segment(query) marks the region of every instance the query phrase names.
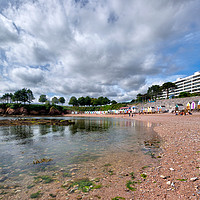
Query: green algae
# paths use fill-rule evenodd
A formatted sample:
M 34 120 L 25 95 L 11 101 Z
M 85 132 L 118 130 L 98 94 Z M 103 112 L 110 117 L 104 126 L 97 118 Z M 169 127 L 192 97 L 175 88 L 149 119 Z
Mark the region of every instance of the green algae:
M 185 182 L 183 181 L 187 181 L 187 179 L 177 179 L 177 180 Z
M 131 186 L 134 186 L 135 182 L 133 181 L 129 181 L 131 180 L 127 181 L 126 186 L 129 190 L 133 191 L 137 191 L 135 190 L 137 189 Z
M 112 164 L 108 163 L 104 165 L 105 167 L 112 166 L 110 165 Z
M 144 174 L 139 175 L 143 178 L 146 179 L 147 177 L 147 175 L 143 173 Z
M 125 200 L 125 198 L 123 197 L 118 196 L 114 198 L 111 199 L 114 200 Z
M 136 179 L 135 178 L 134 172 L 131 172 L 130 174 L 132 179 Z
M 47 175 L 44 175 L 40 176 L 34 177 L 36 183 L 41 182 L 43 182 L 45 184 L 49 183 L 54 181 L 55 180 L 51 178 L 51 177 Z
M 36 185 L 32 184 L 30 185 L 29 186 L 28 184 L 27 189 L 30 189 L 34 187 Z
M 93 189 L 98 189 L 102 188 L 102 185 L 100 184 L 97 185 L 92 182 L 94 181 L 90 181 L 89 178 L 82 178 L 84 179 L 79 179 L 75 181 L 72 183 L 71 184 L 68 188 L 69 189 L 75 187 L 79 190 L 81 190 L 83 192 L 88 192 Z
M 30 195 L 30 198 L 39 198 L 41 195 L 41 191 L 39 191 Z

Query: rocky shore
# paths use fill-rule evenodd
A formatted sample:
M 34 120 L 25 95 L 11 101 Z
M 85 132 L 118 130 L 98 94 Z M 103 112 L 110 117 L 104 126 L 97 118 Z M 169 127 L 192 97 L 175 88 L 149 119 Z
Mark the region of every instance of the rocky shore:
M 17 119 L 10 119 L 0 120 L 0 126 L 11 126 L 28 125 L 54 125 L 65 126 L 73 124 L 74 124 L 76 123 L 69 120 L 50 119 L 42 119 L 26 118 L 19 118 Z

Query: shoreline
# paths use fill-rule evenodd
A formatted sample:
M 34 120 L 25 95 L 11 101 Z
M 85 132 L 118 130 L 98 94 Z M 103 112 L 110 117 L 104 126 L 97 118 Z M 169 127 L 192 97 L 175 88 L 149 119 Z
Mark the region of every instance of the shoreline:
M 49 185 L 41 185 L 47 193 L 39 199 L 48 199 L 48 192 L 50 193 L 57 194 L 58 199 L 78 199 L 91 199 L 96 200 L 100 198 L 105 200 L 113 198 L 117 196 L 123 197 L 130 200 L 158 199 L 156 200 L 165 199 L 169 200 L 180 199 L 200 199 L 200 118 L 200 113 L 194 113 L 193 115 L 181 116 L 177 116 L 173 114 L 166 113 L 164 114 L 157 114 L 135 115 L 131 117 L 124 115 L 112 115 L 80 114 L 70 114 L 58 117 L 102 117 L 121 118 L 146 122 L 155 125 L 153 125 L 153 129 L 158 135 L 162 139 L 161 148 L 162 151 L 159 154 L 159 159 L 156 159 L 150 163 L 145 159 L 141 166 L 141 163 L 135 163 L 134 156 L 127 160 L 126 155 L 122 153 L 120 162 L 116 153 L 108 155 L 107 160 L 100 160 L 96 163 L 90 162 L 79 172 L 77 170 L 76 175 L 80 177 L 88 176 L 93 178 L 98 176 L 101 171 L 105 169 L 105 164 L 113 161 L 113 164 L 105 170 L 112 169 L 117 173 L 112 176 L 106 175 L 101 181 L 104 187 L 97 190 L 93 190 L 86 194 L 82 193 L 78 193 L 68 194 L 64 188 L 61 189 L 58 181 Z M 131 180 L 135 182 L 133 191 L 127 189 L 126 184 L 131 179 L 130 174 L 134 168 L 138 169 L 134 173 L 135 178 Z M 19 192 L 16 196 L 17 199 L 24 199 L 25 196 L 29 195 L 24 193 L 22 197 Z M 37 192 L 41 186 L 39 184 L 34 190 Z M 140 174 L 145 174 L 147 178 L 142 178 Z M 117 168 L 119 163 L 120 169 Z M 91 172 L 87 170 L 91 168 Z M 146 158 L 144 156 L 141 160 Z M 69 178 L 64 181 L 70 180 Z
M 200 113 L 193 113 L 193 115 L 179 116 L 172 114 L 167 113 L 165 114 L 158 114 L 136 115 L 132 117 L 127 116 L 115 115 L 80 115 L 71 115 L 69 116 L 84 117 L 113 117 L 131 119 L 147 122 L 153 123 L 157 125 L 153 129 L 163 140 L 161 147 L 163 151 L 158 165 L 153 164 L 153 167 L 148 168 L 144 171 L 147 175 L 146 180 L 141 183 L 137 188 L 133 195 L 135 200 L 136 199 L 200 199 Z

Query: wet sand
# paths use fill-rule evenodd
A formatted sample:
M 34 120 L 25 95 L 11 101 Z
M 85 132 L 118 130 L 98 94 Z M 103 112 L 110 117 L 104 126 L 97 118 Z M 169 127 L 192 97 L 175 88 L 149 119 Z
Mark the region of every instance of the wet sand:
M 52 183 L 47 184 L 43 184 L 39 181 L 30 191 L 25 188 L 13 188 L 13 195 L 6 196 L 2 199 L 30 199 L 30 194 L 40 191 L 44 194 L 38 199 L 70 199 L 74 200 L 79 199 L 94 199 L 103 199 L 108 200 L 118 196 L 127 199 L 172 199 L 200 199 L 200 126 L 200 114 L 194 114 L 191 116 L 176 116 L 172 114 L 154 114 L 152 115 L 136 115 L 132 117 L 117 115 L 65 115 L 67 116 L 116 117 L 120 117 L 144 121 L 157 124 L 154 129 L 162 139 L 162 152 L 153 159 L 145 155 L 141 152 L 135 157 L 128 152 L 112 152 L 104 157 L 97 160 L 88 162 L 83 166 L 76 165 L 71 169 L 72 177 L 63 177 L 62 169 L 57 172 Z M 94 189 L 88 192 L 82 192 L 76 188 L 66 189 L 71 182 L 81 177 L 87 177 L 100 187 L 99 189 Z M 27 185 L 31 184 L 34 180 L 25 179 Z M 126 187 L 128 181 L 132 182 L 129 189 Z M 52 194 L 57 197 L 50 196 Z M 134 177 L 132 176 L 134 172 Z

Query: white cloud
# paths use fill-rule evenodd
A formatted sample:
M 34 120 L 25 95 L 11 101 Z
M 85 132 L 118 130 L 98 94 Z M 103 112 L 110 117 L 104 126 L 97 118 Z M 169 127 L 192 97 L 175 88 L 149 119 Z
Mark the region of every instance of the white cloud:
M 44 80 L 44 76 L 42 70 L 40 69 L 31 68 L 23 67 L 17 67 L 19 68 L 14 68 L 10 73 L 10 77 L 12 81 L 20 83 L 24 85 L 30 86 L 35 85 L 40 86 Z
M 0 15 L 0 45 L 3 46 L 7 46 L 5 45 L 13 43 L 17 43 L 19 42 L 19 38 L 17 30 L 14 23 L 10 20 L 9 20 L 5 17 L 2 15 Z
M 1 74 L 4 85 L 3 91 L 16 88 L 25 87 L 29 87 L 38 94 L 46 93 L 52 93 L 59 96 L 65 95 L 68 97 L 72 95 L 83 96 L 98 96 L 103 95 L 120 100 L 132 99 L 137 93 L 145 91 L 149 84 L 154 83 L 159 83 L 163 78 L 168 79 L 169 75 L 175 73 L 178 69 L 174 60 L 177 56 L 163 53 L 166 48 L 172 48 L 179 44 L 181 38 L 185 41 L 193 36 L 199 30 L 198 11 L 200 4 L 197 0 L 178 1 L 139 0 L 125 1 L 106 0 L 102 1 L 92 0 L 49 0 L 48 3 L 44 0 L 30 1 L 19 1 L 10 0 L 8 4 L 0 2 L 2 6 L 0 17 L 0 44 L 5 56 L 0 56 L 2 68 Z M 155 78 L 159 76 L 162 78 Z

